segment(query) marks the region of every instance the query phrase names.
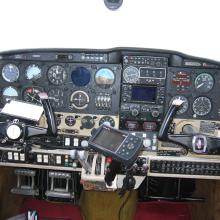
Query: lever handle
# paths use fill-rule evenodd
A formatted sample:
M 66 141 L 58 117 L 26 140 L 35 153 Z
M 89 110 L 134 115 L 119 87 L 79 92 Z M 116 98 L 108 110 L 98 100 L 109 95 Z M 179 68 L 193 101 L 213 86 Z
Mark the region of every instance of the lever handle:
M 169 128 L 174 116 L 176 115 L 176 113 L 182 105 L 183 103 L 183 101 L 179 99 L 175 99 L 169 108 L 164 118 L 163 122 L 159 131 L 158 138 L 159 140 L 164 141 L 168 141 L 168 132 Z

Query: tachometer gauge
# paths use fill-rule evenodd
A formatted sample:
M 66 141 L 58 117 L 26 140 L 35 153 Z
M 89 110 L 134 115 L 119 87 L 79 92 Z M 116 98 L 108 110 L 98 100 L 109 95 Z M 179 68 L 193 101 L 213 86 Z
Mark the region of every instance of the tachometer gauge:
M 19 71 L 18 67 L 14 64 L 7 64 L 3 67 L 2 72 L 2 76 L 5 81 L 9 82 L 13 82 L 17 81 L 17 80 L 19 77 Z
M 207 115 L 211 110 L 212 106 L 211 100 L 209 98 L 205 97 L 198 97 L 193 103 L 193 110 L 196 115 L 203 116 Z
M 63 107 L 64 103 L 64 94 L 63 90 L 59 89 L 55 89 L 57 88 L 49 90 L 48 94 L 51 104 L 53 108 L 59 108 Z
M 78 90 L 78 91 L 73 92 L 70 98 L 70 102 L 72 106 L 73 107 L 77 109 L 85 109 L 88 105 L 89 101 L 89 97 L 87 93 L 83 91 Z
M 101 118 L 99 122 L 99 126 L 103 124 L 105 124 L 105 125 L 114 127 L 115 126 L 115 122 L 113 118 L 109 116 L 105 116 Z
M 196 78 L 194 83 L 195 85 L 196 90 L 202 93 L 204 93 L 208 92 L 213 88 L 214 84 L 214 80 L 212 76 L 213 75 L 211 75 L 207 73 L 203 73 L 199 74 Z
M 9 101 L 12 100 L 16 100 L 18 97 L 18 92 L 14 87 L 8 86 L 10 87 L 5 87 L 7 88 L 3 89 L 2 98 L 2 103 L 4 104 Z
M 43 89 L 38 87 L 28 87 L 24 89 L 23 94 L 23 99 L 24 101 L 36 104 L 41 104 L 41 101 L 39 95 L 38 97 L 38 93 L 43 91 Z
M 139 77 L 139 71 L 136 67 L 131 66 L 127 67 L 123 72 L 123 74 L 124 80 L 128 83 L 134 83 L 138 81 Z
M 102 68 L 98 70 L 95 75 L 95 81 L 98 86 L 105 89 L 109 88 L 114 82 L 115 78 L 115 76 L 112 70 L 111 70 L 107 68 Z
M 48 79 L 51 83 L 55 85 L 59 85 L 63 84 L 66 80 L 67 79 L 67 75 L 66 71 L 63 66 L 57 65 L 55 65 L 51 67 L 50 68 L 48 71 Z
M 26 69 L 25 74 L 25 75 L 28 80 L 35 80 L 39 79 L 42 75 L 42 73 L 41 69 L 38 65 L 34 64 L 29 65 Z
M 174 96 L 170 101 L 170 106 L 175 99 L 179 99 L 183 101 L 183 103 L 181 107 L 177 112 L 177 115 L 180 115 L 184 113 L 188 110 L 189 104 L 188 99 L 186 97 L 182 96 Z

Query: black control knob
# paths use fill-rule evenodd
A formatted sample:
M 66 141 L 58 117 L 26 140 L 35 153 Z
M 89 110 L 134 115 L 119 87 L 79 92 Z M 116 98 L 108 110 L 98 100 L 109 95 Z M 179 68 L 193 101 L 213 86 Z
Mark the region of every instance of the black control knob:
M 81 121 L 81 125 L 82 123 L 81 128 L 84 129 L 82 128 L 90 129 L 94 127 L 95 123 L 94 118 L 90 116 L 84 116 Z
M 135 108 L 134 108 L 132 109 L 131 110 L 131 115 L 135 117 L 139 115 L 139 109 Z
M 152 111 L 151 114 L 153 118 L 155 118 L 159 117 L 160 113 L 159 111 L 155 109 L 155 110 Z

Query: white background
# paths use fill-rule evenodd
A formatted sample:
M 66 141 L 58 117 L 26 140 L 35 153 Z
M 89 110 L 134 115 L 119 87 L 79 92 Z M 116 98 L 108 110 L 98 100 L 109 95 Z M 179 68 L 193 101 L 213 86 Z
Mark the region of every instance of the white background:
M 103 0 L 0 0 L 0 51 L 16 49 L 35 48 L 106 48 L 127 46 L 132 47 L 157 48 L 175 50 L 192 55 L 209 58 L 220 61 L 220 0 L 125 0 L 121 8 L 117 11 L 110 11 L 105 6 Z

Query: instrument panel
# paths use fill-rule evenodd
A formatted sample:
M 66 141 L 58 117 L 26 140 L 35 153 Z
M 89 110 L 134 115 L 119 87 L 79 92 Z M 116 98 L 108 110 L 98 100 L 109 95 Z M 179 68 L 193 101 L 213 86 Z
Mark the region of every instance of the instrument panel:
M 197 162 L 213 160 L 216 162 L 217 155 L 208 155 L 201 157 L 185 152 L 181 147 L 174 144 L 159 143 L 157 135 L 165 114 L 169 106 L 174 99 L 178 98 L 184 101 L 182 108 L 178 111 L 171 128 L 174 134 L 200 132 L 220 138 L 220 104 L 218 97 L 220 90 L 220 63 L 213 61 L 189 56 L 178 52 L 130 48 L 117 48 L 108 50 L 83 50 L 78 49 L 66 50 L 29 50 L 5 52 L 0 54 L 0 107 L 10 100 L 21 100 L 41 105 L 38 93 L 42 91 L 47 92 L 56 117 L 58 129 L 58 136 L 56 140 L 47 140 L 48 143 L 60 142 L 64 149 L 33 149 L 25 155 L 18 149 L 0 149 L 1 163 L 11 165 L 18 163 L 22 166 L 34 166 L 34 168 L 46 169 L 81 170 L 81 165 L 70 157 L 68 150 L 78 147 L 88 147 L 88 139 L 93 129 L 104 123 L 113 127 L 128 131 L 144 139 L 141 157 L 146 159 L 144 167 L 148 162 L 152 169 L 148 174 L 161 175 L 163 163 L 158 169 L 156 165 L 158 160 L 167 162 L 173 157 L 175 161 L 189 161 L 193 158 Z M 145 166 L 143 174 L 146 175 L 148 171 Z M 169 171 L 161 176 L 168 175 Z M 215 178 L 220 178 L 216 173 Z

